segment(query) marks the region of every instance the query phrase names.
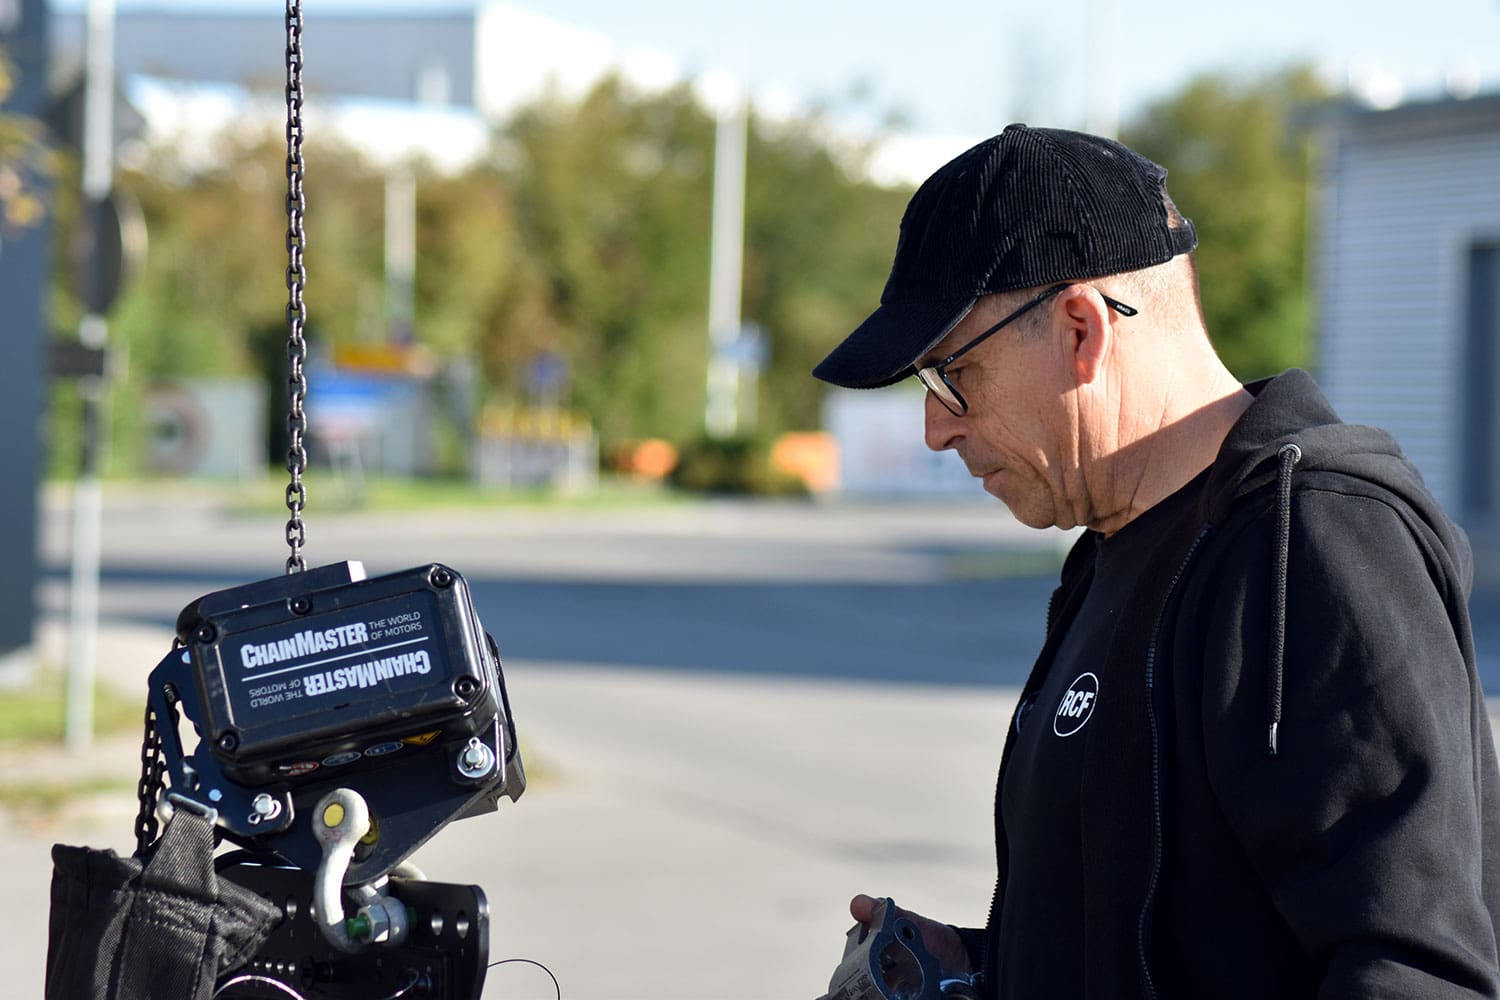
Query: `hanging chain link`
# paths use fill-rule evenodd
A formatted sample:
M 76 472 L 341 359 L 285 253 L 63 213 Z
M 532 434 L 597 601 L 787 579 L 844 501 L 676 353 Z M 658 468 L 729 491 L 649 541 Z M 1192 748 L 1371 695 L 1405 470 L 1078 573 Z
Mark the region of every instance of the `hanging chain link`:
M 287 467 L 290 479 L 285 496 L 290 515 L 285 534 L 291 553 L 285 565 L 288 574 L 306 570 L 302 550 L 306 537 L 302 514 L 307 496 L 302 476 L 307 467 L 305 402 L 307 394 L 305 324 L 307 315 L 303 292 L 307 278 L 303 256 L 305 246 L 302 142 L 303 138 L 302 23 L 301 0 L 286 0 L 286 50 L 287 228 L 288 348 L 288 432 Z M 157 804 L 164 787 L 164 755 L 159 725 L 178 726 L 175 702 L 169 706 L 170 719 L 159 720 L 150 705 L 145 709 L 140 778 L 137 785 L 138 811 L 135 826 L 138 856 L 144 856 L 158 838 Z
M 286 540 L 291 553 L 286 562 L 287 574 L 303 571 L 306 567 L 302 552 L 306 537 L 302 516 L 307 494 L 302 479 L 308 461 L 305 440 L 307 424 L 304 408 L 307 392 L 306 360 L 307 348 L 303 330 L 308 312 L 302 298 L 307 276 L 303 256 L 306 243 L 303 218 L 306 206 L 303 188 L 303 142 L 302 19 L 301 0 L 286 0 L 286 130 L 287 150 L 286 173 L 288 184 L 286 207 L 288 226 L 286 242 L 288 261 L 286 280 L 289 294 L 287 307 L 289 376 L 288 381 L 288 432 L 287 468 L 290 476 L 284 500 L 291 516 L 286 525 Z
M 161 739 L 154 711 L 148 706 L 145 711 L 145 723 L 141 759 L 141 772 L 138 784 L 138 813 L 135 824 L 138 857 L 144 857 L 156 841 L 158 834 L 157 802 L 163 788 L 164 764 Z

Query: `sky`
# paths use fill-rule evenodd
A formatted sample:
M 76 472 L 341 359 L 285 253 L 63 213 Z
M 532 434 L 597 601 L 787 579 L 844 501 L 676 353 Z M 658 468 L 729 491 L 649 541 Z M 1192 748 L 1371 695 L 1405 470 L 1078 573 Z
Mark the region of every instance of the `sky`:
M 726 68 L 748 81 L 758 100 L 830 107 L 846 117 L 882 121 L 895 112 L 915 134 L 983 138 L 1015 120 L 1070 128 L 1134 116 L 1197 74 L 1214 72 L 1245 76 L 1301 60 L 1310 63 L 1341 87 L 1355 81 L 1363 93 L 1418 98 L 1441 95 L 1450 79 L 1461 88 L 1500 91 L 1500 0 L 1271 0 L 1234 4 L 1186 0 L 1155 0 L 1149 7 L 1124 0 L 1052 0 L 1046 10 L 998 0 L 730 0 L 538 0 L 515 5 L 600 33 L 622 47 L 648 48 L 669 54 L 690 74 Z M 316 18 L 319 10 L 414 10 L 471 6 L 462 0 L 306 0 L 306 18 Z M 285 9 L 280 0 L 117 0 L 119 6 L 210 10 Z M 58 9 L 81 8 L 86 0 L 53 0 Z

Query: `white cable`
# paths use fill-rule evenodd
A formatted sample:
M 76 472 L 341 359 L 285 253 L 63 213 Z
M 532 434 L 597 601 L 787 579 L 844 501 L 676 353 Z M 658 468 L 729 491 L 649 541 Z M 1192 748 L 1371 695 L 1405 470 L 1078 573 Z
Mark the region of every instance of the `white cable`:
M 245 974 L 228 980 L 218 987 L 212 996 L 212 1000 L 215 1000 L 231 987 L 245 983 L 256 983 L 268 985 L 279 989 L 294 1000 L 308 1000 L 305 996 L 283 982 L 274 978 L 261 975 Z

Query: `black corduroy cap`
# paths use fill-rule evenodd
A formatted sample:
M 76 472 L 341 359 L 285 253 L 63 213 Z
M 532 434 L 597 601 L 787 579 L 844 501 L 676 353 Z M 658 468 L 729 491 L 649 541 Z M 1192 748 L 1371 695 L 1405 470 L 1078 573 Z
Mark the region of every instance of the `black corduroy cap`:
M 945 337 L 983 295 L 1137 270 L 1161 264 L 1197 246 L 1191 221 L 1169 226 L 1164 189 L 1165 169 L 1116 141 L 1083 133 L 1015 124 L 945 164 L 922 184 L 909 202 L 901 224 L 893 266 L 877 309 L 815 368 L 815 377 L 850 388 L 874 388 L 892 384 L 914 373 L 914 362 Z

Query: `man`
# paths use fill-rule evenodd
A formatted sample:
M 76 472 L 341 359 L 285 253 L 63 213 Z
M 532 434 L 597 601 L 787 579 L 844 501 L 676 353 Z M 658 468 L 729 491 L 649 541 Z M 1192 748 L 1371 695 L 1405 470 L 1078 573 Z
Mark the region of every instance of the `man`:
M 1340 422 L 1307 374 L 1296 371 L 1242 387 L 1217 359 L 1204 328 L 1193 261 L 1196 234 L 1165 194 L 1165 170 L 1116 142 L 1083 134 L 1014 125 L 939 169 L 910 200 L 880 307 L 817 367 L 816 376 L 844 387 L 879 388 L 915 375 L 926 386 L 926 444 L 951 451 L 1026 525 L 1087 528 L 1067 558 L 1048 614 L 1046 638 L 1006 736 L 996 798 L 997 883 L 987 926 L 964 930 L 912 915 L 948 974 L 973 973 L 984 998 L 1500 997 L 1495 918 L 1500 911 L 1500 778 L 1475 663 L 1467 607 L 1470 549 L 1387 434 Z M 867 923 L 877 900 L 859 895 L 850 908 Z

